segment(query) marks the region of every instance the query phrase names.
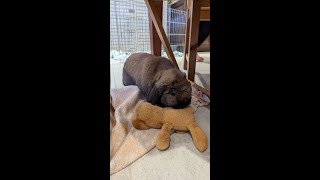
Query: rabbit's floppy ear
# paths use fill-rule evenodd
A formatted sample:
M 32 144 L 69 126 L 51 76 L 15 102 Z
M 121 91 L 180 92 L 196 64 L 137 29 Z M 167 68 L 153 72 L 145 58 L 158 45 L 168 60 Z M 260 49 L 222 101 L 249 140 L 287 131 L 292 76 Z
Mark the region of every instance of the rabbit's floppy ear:
M 152 104 L 155 105 L 159 103 L 161 99 L 161 96 L 163 91 L 161 87 L 156 87 L 158 86 L 154 85 L 149 94 L 147 98 L 147 101 Z

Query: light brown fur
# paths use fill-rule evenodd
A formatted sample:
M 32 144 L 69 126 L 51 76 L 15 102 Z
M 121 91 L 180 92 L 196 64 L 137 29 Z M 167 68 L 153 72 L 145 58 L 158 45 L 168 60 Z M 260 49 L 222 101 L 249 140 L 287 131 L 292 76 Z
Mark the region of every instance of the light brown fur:
M 204 132 L 197 125 L 195 121 L 193 113 L 193 109 L 189 106 L 183 109 L 174 109 L 169 107 L 165 108 L 158 107 L 151 104 L 147 102 L 144 102 L 138 107 L 135 115 L 132 121 L 133 126 L 137 129 L 145 129 L 154 128 L 161 129 L 156 142 L 156 147 L 160 150 L 164 150 L 169 147 L 170 137 L 170 130 L 172 129 L 181 132 L 190 132 L 196 147 L 201 153 L 206 150 L 208 146 L 208 141 L 206 136 Z

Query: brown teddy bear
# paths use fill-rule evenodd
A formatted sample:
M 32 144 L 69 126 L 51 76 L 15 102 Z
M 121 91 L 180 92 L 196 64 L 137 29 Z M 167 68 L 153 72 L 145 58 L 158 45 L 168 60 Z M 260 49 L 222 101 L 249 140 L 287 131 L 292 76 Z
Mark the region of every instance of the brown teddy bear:
M 136 113 L 133 118 L 132 121 L 133 126 L 137 129 L 142 130 L 146 129 L 153 128 L 161 129 L 156 141 L 156 147 L 160 150 L 164 150 L 169 147 L 170 139 L 170 133 L 171 129 L 180 132 L 190 132 L 194 143 L 197 149 L 201 152 L 205 151 L 208 146 L 208 142 L 207 137 L 203 131 L 198 127 L 195 121 L 193 113 L 193 108 L 189 106 L 183 109 L 174 109 L 169 107 L 163 108 L 151 104 L 147 102 L 143 102 L 142 104 L 137 107 Z

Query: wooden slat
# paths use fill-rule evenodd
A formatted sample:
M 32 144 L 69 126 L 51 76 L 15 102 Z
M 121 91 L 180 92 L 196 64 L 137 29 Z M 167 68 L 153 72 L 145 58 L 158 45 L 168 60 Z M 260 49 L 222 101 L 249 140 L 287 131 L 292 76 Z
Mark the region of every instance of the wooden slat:
M 201 7 L 200 14 L 200 21 L 210 21 L 210 7 Z
M 200 2 L 200 7 L 210 7 L 210 0 L 187 0 L 187 7 L 189 10 L 191 6 L 191 2 L 194 1 Z
M 171 48 L 169 44 L 169 42 L 167 38 L 161 23 L 159 15 L 156 10 L 157 9 L 154 4 L 152 0 L 145 0 L 145 2 L 147 6 L 149 14 L 152 20 L 158 34 L 161 41 L 168 56 L 168 57 L 173 63 L 176 67 L 178 70 L 179 68 L 175 58 Z
M 178 0 L 180 1 L 176 1 L 170 4 L 171 8 L 176 9 L 182 6 L 183 4 L 184 6 L 185 1 L 183 0 Z
M 187 55 L 189 46 L 189 33 L 190 19 L 188 18 L 189 16 L 189 11 L 187 11 L 187 15 L 186 30 L 185 40 L 184 53 L 184 64 L 183 66 L 184 70 L 187 70 L 188 63 L 187 59 Z
M 192 86 L 201 91 L 205 94 L 210 98 L 210 91 L 198 85 L 194 82 L 195 70 L 196 60 L 196 56 L 198 44 L 199 25 L 200 18 L 203 17 L 207 17 L 207 15 L 202 14 L 202 16 L 201 16 L 200 12 L 200 8 L 204 11 L 209 11 L 209 18 L 208 18 L 210 21 L 210 0 L 187 0 L 187 20 L 190 17 L 191 20 L 187 21 L 186 32 L 185 48 L 184 57 L 184 65 L 187 64 L 188 68 L 188 80 L 191 84 Z M 203 18 L 204 21 L 207 18 Z M 188 49 L 190 49 L 190 52 L 188 52 Z M 192 12 L 194 13 L 189 13 Z M 193 33 L 188 33 L 191 32 Z
M 210 7 L 201 7 L 201 11 L 210 11 Z
M 200 7 L 210 7 L 210 0 L 194 0 L 196 1 L 200 1 L 201 2 Z
M 196 57 L 198 45 L 199 26 L 200 20 L 200 2 L 196 0 L 195 1 L 191 1 L 190 10 L 191 13 L 190 14 L 191 18 L 190 16 L 189 43 L 188 62 L 188 79 L 194 82 L 195 71 L 196 61 Z
M 155 55 L 156 56 L 161 56 L 161 41 L 159 37 L 155 27 L 152 20 L 151 19 L 149 14 L 149 22 L 150 38 L 151 54 Z M 160 22 L 162 22 L 162 11 L 163 7 L 162 5 L 162 1 L 154 1 L 155 5 L 159 8 L 157 8 L 157 13 L 158 13 L 160 18 Z

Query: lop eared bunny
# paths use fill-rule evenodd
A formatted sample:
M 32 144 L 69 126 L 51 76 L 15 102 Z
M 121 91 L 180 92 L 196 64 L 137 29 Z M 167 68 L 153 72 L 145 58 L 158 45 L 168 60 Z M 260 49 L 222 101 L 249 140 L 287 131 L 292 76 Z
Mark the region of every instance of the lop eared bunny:
M 153 55 L 145 53 L 135 53 L 128 58 L 124 64 L 123 73 L 123 83 L 125 86 L 132 85 L 137 85 L 143 94 L 151 104 L 156 105 L 163 107 L 183 108 L 189 105 L 191 101 L 191 85 L 186 78 L 186 74 L 176 69 L 172 62 L 168 59 L 163 57 L 157 57 Z

